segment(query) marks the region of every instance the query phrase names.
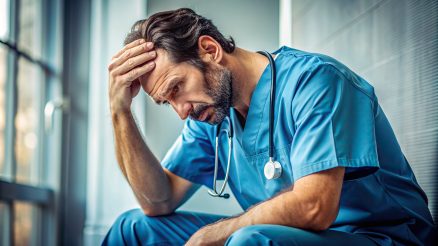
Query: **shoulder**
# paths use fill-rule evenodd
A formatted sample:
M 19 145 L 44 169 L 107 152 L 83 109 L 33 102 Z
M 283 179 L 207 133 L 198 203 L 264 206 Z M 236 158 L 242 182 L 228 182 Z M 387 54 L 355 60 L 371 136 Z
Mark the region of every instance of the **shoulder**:
M 301 77 L 305 74 L 310 74 L 316 72 L 321 69 L 330 70 L 333 72 L 344 72 L 346 73 L 351 72 L 347 67 L 337 60 L 329 56 L 317 53 L 313 53 L 284 46 L 274 53 L 278 55 L 276 60 L 276 64 L 279 68 L 278 72 L 288 72 L 288 76 L 296 76 Z
M 364 94 L 374 100 L 375 96 L 373 87 L 364 79 L 358 75 L 341 62 L 329 56 L 316 53 L 312 53 L 287 47 L 284 46 L 277 51 L 278 56 L 277 71 L 278 83 L 282 93 L 286 96 L 293 96 L 307 85 L 315 86 L 332 87 L 340 88 L 339 86 L 346 86 L 353 90 L 357 91 Z

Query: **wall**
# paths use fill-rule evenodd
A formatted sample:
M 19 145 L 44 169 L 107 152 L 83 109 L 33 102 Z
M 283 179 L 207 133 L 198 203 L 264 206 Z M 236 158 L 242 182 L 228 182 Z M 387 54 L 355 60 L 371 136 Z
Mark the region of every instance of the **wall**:
M 375 87 L 377 96 L 394 129 L 403 150 L 420 184 L 429 197 L 429 206 L 437 222 L 438 204 L 437 184 L 438 168 L 438 124 L 438 88 L 437 84 L 438 72 L 438 2 L 431 0 L 414 1 L 406 0 L 363 0 L 359 1 L 341 0 L 315 0 L 311 1 L 301 0 L 292 0 L 292 45 L 296 48 L 330 55 L 340 60 L 366 79 Z
M 138 19 L 146 17 L 146 13 L 153 13 L 163 10 L 175 9 L 183 6 L 192 8 L 199 13 L 211 19 L 225 35 L 231 35 L 239 47 L 254 50 L 266 49 L 273 50 L 277 48 L 278 42 L 278 1 L 250 0 L 234 1 L 230 0 L 222 1 L 181 1 L 159 0 L 151 1 L 131 0 L 127 1 L 107 0 L 93 0 L 92 13 L 91 63 L 90 82 L 89 153 L 87 186 L 88 190 L 86 226 L 84 232 L 86 245 L 94 245 L 98 244 L 118 215 L 131 208 L 138 207 L 130 189 L 120 171 L 115 159 L 111 121 L 108 108 L 107 87 L 107 65 L 111 57 L 121 46 L 122 40 L 133 23 Z M 183 123 L 170 107 L 158 107 L 142 94 L 135 99 L 136 107 L 136 117 L 144 134 L 146 141 L 160 160 L 181 131 Z M 242 211 L 234 198 L 226 200 L 208 197 L 204 188 L 200 190 L 180 209 L 230 215 Z
M 127 0 L 123 1 L 113 0 L 94 0 L 92 4 L 92 23 L 90 63 L 89 102 L 88 161 L 87 168 L 87 205 L 86 224 L 84 230 L 84 245 L 99 245 L 103 237 L 118 214 L 126 210 L 137 207 L 136 201 L 128 185 L 119 168 L 115 157 L 113 133 L 108 101 L 108 81 L 107 68 L 112 56 L 123 47 L 123 39 L 135 21 L 146 16 L 146 3 L 141 0 Z M 147 99 L 143 94 L 139 94 L 134 100 L 133 106 L 134 112 L 141 129 L 144 129 L 145 108 L 144 103 Z

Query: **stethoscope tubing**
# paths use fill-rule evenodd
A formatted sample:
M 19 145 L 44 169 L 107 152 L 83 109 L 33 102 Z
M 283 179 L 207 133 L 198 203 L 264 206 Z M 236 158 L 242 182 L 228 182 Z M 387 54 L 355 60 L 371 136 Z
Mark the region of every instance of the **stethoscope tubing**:
M 213 189 L 207 191 L 211 196 L 216 197 L 228 198 L 231 196 L 228 194 L 223 194 L 227 183 L 228 183 L 231 161 L 233 130 L 231 120 L 229 120 L 229 130 L 221 129 L 222 123 L 217 126 L 217 130 L 215 142 L 215 163 L 213 185 Z M 276 83 L 276 69 L 275 65 L 274 60 L 270 53 L 266 51 L 259 51 L 258 53 L 262 54 L 268 58 L 271 71 L 270 101 L 269 124 L 269 161 L 274 163 L 274 144 L 273 142 L 275 106 L 274 108 L 275 101 Z M 218 193 L 217 188 L 217 177 L 219 161 L 218 159 L 219 143 L 219 137 L 223 131 L 227 133 L 229 146 L 228 151 L 228 158 L 226 172 L 224 182 L 221 187 Z
M 270 99 L 270 103 L 269 124 L 269 159 L 273 160 L 274 156 L 274 146 L 273 142 L 274 124 L 275 107 L 274 106 L 275 102 L 276 82 L 276 67 L 273 58 L 269 52 L 265 51 L 258 52 L 262 54 L 268 58 L 271 70 L 271 78 Z
M 224 191 L 227 183 L 228 183 L 230 167 L 231 162 L 232 144 L 232 129 L 230 133 L 228 130 L 222 129 L 224 130 L 219 130 L 219 132 L 216 137 L 215 142 L 216 142 L 215 147 L 215 164 L 214 173 L 213 186 L 213 190 L 208 190 L 209 194 L 214 197 L 218 197 L 229 198 L 229 194 L 223 194 Z M 228 159 L 225 177 L 224 182 L 221 187 L 219 192 L 217 192 L 217 187 L 216 183 L 217 183 L 218 161 L 219 136 L 222 131 L 226 132 L 228 137 L 228 146 L 229 144 L 228 153 Z M 230 125 L 231 127 L 231 123 L 230 121 Z

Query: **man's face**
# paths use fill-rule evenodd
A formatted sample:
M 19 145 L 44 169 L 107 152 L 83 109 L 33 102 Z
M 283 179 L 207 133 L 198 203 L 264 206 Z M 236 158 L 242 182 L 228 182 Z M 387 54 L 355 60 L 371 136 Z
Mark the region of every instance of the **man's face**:
M 232 104 L 232 94 L 231 87 L 232 79 L 231 72 L 224 67 L 212 62 L 206 64 L 206 72 L 204 73 L 198 68 L 187 63 L 173 63 L 166 52 L 161 49 L 157 49 L 157 57 L 155 60 L 155 69 L 150 73 L 143 76 L 139 79 L 142 86 L 146 93 L 158 104 L 170 104 L 182 119 L 189 117 L 195 120 L 206 122 L 210 124 L 219 124 L 229 113 L 229 109 Z

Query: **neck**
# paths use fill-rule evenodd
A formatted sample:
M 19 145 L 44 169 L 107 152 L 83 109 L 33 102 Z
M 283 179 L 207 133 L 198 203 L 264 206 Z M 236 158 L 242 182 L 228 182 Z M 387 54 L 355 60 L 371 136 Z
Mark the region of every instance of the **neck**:
M 240 48 L 236 48 L 234 52 L 230 54 L 225 54 L 224 64 L 231 72 L 233 76 L 233 82 L 232 86 L 233 94 L 233 107 L 246 119 L 249 108 L 252 95 L 255 88 L 264 70 L 269 63 L 268 59 L 264 56 L 255 52 L 250 52 Z

